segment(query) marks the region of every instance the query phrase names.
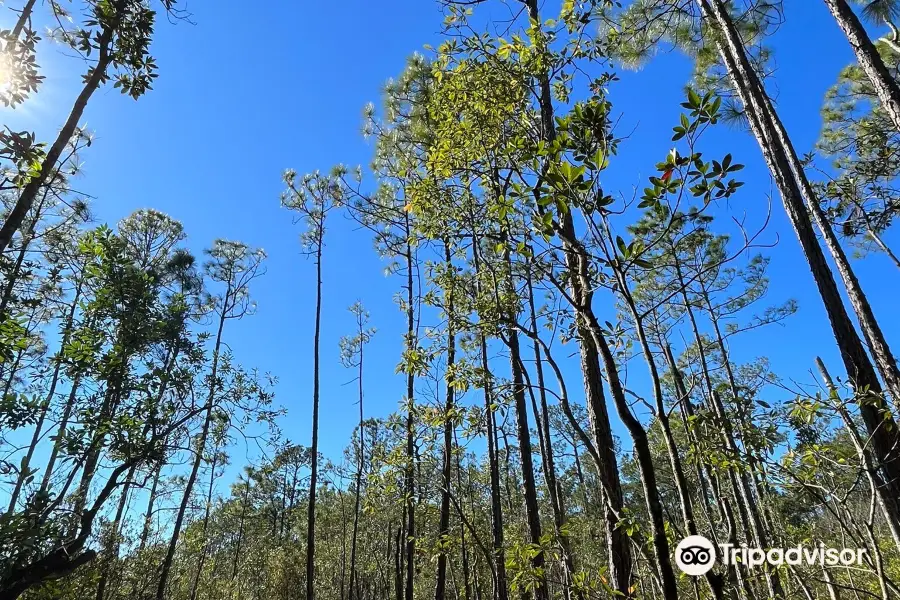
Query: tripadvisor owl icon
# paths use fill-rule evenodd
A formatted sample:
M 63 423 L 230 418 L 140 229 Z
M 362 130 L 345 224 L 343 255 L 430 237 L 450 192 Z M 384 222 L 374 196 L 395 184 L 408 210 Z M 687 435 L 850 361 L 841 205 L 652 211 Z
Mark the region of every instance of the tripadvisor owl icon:
M 696 576 L 705 575 L 714 565 L 716 558 L 715 548 L 712 542 L 703 536 L 695 535 L 684 538 L 677 546 L 675 552 L 675 561 L 679 568 L 688 575 Z

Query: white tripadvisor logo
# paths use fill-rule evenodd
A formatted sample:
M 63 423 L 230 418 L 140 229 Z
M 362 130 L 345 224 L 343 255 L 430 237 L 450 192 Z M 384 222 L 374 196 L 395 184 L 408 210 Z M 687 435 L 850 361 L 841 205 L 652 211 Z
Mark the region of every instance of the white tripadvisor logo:
M 677 546 L 675 552 L 675 561 L 679 568 L 685 573 L 692 576 L 704 575 L 713 567 L 716 557 L 715 547 L 711 541 L 702 536 L 695 535 L 684 538 Z

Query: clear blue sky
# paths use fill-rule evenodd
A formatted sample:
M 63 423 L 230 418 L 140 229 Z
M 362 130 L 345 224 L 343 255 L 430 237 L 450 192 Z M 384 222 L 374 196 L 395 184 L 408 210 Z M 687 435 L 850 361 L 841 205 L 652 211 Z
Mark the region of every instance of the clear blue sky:
M 286 435 L 299 443 L 309 443 L 314 265 L 301 257 L 291 214 L 279 206 L 282 171 L 289 166 L 302 173 L 340 163 L 367 164 L 372 149 L 360 134 L 362 107 L 369 101 L 379 102 L 382 83 L 402 69 L 407 55 L 437 40 L 442 16 L 431 0 L 317 2 L 278 0 L 250 3 L 233 0 L 190 0 L 195 24 L 159 22 L 153 49 L 161 73 L 153 91 L 136 102 L 109 88 L 99 91 L 84 118 L 97 135 L 95 144 L 84 154 L 85 174 L 79 187 L 97 198 L 93 206 L 99 221 L 112 224 L 136 209 L 152 206 L 183 222 L 192 248 L 198 251 L 216 237 L 239 239 L 268 251 L 267 273 L 252 290 L 260 308 L 257 315 L 227 329 L 226 338 L 241 362 L 278 375 L 277 401 L 290 411 L 282 423 Z M 323 340 L 322 450 L 336 459 L 354 426 L 354 386 L 342 385 L 353 377 L 338 361 L 338 340 L 354 327 L 346 308 L 359 298 L 370 311 L 378 331 L 367 357 L 367 413 L 382 416 L 395 409 L 404 389 L 394 372 L 401 348 L 402 319 L 391 299 L 400 282 L 382 275 L 383 265 L 372 250 L 368 234 L 339 216 L 330 228 L 325 260 L 325 300 Z M 786 23 L 773 39 L 777 69 L 772 89 L 784 120 L 801 153 L 811 148 L 820 128 L 819 111 L 824 93 L 851 58 L 851 51 L 821 1 L 787 4 Z M 620 72 L 622 80 L 611 88 L 612 101 L 622 114 L 621 133 L 633 131 L 610 168 L 607 184 L 628 193 L 632 185 L 641 186 L 668 149 L 691 67 L 683 57 L 663 53 L 638 73 Z M 772 265 L 772 303 L 797 298 L 801 311 L 785 325 L 744 336 L 736 348 L 739 359 L 767 354 L 782 375 L 805 379 L 817 353 L 840 370 L 831 334 L 807 268 L 776 195 L 768 240 L 780 239 Z M 52 51 L 42 54 L 47 80 L 37 102 L 13 114 L 4 109 L 4 123 L 35 130 L 47 140 L 62 122 L 78 83 L 73 60 Z M 713 154 L 731 152 L 748 167 L 741 173 L 747 184 L 733 205 L 758 216 L 772 187 L 755 141 L 743 131 L 721 127 L 710 136 L 707 150 Z M 900 344 L 899 327 L 890 320 L 896 276 L 887 260 L 876 256 L 856 264 L 861 278 L 896 345 Z M 570 391 L 581 390 L 577 371 L 571 370 Z

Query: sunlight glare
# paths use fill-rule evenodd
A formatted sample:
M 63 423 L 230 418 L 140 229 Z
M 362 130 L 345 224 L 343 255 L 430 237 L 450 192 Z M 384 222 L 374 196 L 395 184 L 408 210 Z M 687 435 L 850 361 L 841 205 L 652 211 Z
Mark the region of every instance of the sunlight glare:
M 0 96 L 5 97 L 11 92 L 14 68 L 12 59 L 8 52 L 2 51 L 4 52 L 0 52 Z

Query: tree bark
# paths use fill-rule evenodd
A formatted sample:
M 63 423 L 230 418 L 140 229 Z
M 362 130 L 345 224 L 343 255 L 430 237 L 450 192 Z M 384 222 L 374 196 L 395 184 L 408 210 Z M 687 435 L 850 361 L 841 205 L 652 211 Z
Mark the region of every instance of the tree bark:
M 446 600 L 447 556 L 443 546 L 450 534 L 450 501 L 452 466 L 455 399 L 455 383 L 453 379 L 456 351 L 456 342 L 454 321 L 455 317 L 453 290 L 455 283 L 452 279 L 444 292 L 446 305 L 445 310 L 447 317 L 447 351 L 445 404 L 443 430 L 443 460 L 441 477 L 442 483 L 438 533 L 439 547 L 434 600 Z M 445 267 L 449 270 L 454 270 L 450 245 L 446 240 L 444 244 L 445 256 Z
M 857 59 L 859 65 L 865 73 L 874 88 L 882 106 L 897 130 L 900 131 L 900 88 L 884 63 L 875 45 L 869 37 L 864 27 L 846 0 L 824 0 L 829 10 L 836 20 L 838 25 L 845 35 Z
M 506 344 L 509 348 L 512 379 L 512 394 L 516 419 L 516 432 L 519 445 L 520 463 L 527 525 L 531 543 L 538 548 L 531 562 L 535 572 L 544 573 L 545 568 L 545 555 L 541 545 L 542 532 L 533 465 L 533 455 L 527 409 L 521 352 L 515 314 L 506 315 L 509 322 L 506 328 Z M 504 252 L 506 275 L 506 284 L 511 294 L 516 292 L 509 249 Z M 535 583 L 534 593 L 536 600 L 549 600 L 546 577 L 545 573 Z
M 210 377 L 210 386 L 206 404 L 204 408 L 205 415 L 195 456 L 173 527 L 173 531 L 161 569 L 156 594 L 156 600 L 164 600 L 170 572 L 181 531 L 193 488 L 196 482 L 212 423 L 213 412 L 222 338 L 229 298 L 232 290 L 229 285 L 220 317 L 217 331 Z
M 699 535 L 694 515 L 692 502 L 680 455 L 672 432 L 668 414 L 663 397 L 662 385 L 658 369 L 646 335 L 644 324 L 630 291 L 628 282 L 619 267 L 614 267 L 619 284 L 620 293 L 629 309 L 635 326 L 635 334 L 648 367 L 655 405 L 656 418 L 662 430 L 679 498 L 683 521 L 689 535 Z M 724 598 L 722 577 L 709 570 L 705 577 L 713 597 L 717 600 Z
M 567 600 L 571 598 L 575 572 L 574 559 L 568 537 L 565 532 L 566 516 L 556 475 L 544 373 L 540 345 L 534 338 L 532 342 L 535 364 L 538 396 L 540 400 L 540 407 L 537 406 L 533 393 L 531 394 L 539 439 L 543 471 L 552 510 L 555 532 L 560 548 L 565 579 L 564 584 L 564 595 Z M 529 309 L 530 327 L 534 335 L 539 334 L 530 264 L 526 279 L 526 291 Z M 579 591 L 576 596 L 581 600 L 585 596 Z
M 863 330 L 892 395 L 896 397 L 900 387 L 894 374 L 897 368 L 885 344 L 869 307 L 842 252 L 813 195 L 808 194 L 806 206 L 797 179 L 800 175 L 792 169 L 792 160 L 786 153 L 789 148 L 796 160 L 796 155 L 751 65 L 727 9 L 717 0 L 697 0 L 704 16 L 721 34 L 717 44 L 736 91 L 747 112 L 749 122 L 782 197 L 785 208 L 808 262 L 825 307 L 846 370 L 856 389 L 867 391 L 866 398 L 860 398 L 861 412 L 872 440 L 872 446 L 885 473 L 885 479 L 893 497 L 900 497 L 900 461 L 898 454 L 896 422 L 882 413 L 886 408 L 881 385 L 844 305 L 830 268 L 818 243 L 807 209 L 816 218 L 824 238 L 837 262 Z
M 606 500 L 604 507 L 609 576 L 614 588 L 626 597 L 632 594 L 632 556 L 631 541 L 617 526 L 624 503 L 610 422 L 603 390 L 599 351 L 590 333 L 587 321 L 593 314 L 592 300 L 593 296 L 592 287 L 586 277 L 588 270 L 587 257 L 579 253 L 578 249 L 564 242 L 565 258 L 572 298 L 581 305 L 576 313 L 583 380 L 593 440 L 599 457 L 598 472 Z M 538 101 L 540 109 L 543 137 L 550 143 L 556 138 L 551 86 L 547 73 L 542 73 L 539 78 L 539 88 Z M 566 211 L 561 216 L 562 237 L 574 240 L 575 230 L 571 212 Z M 537 23 L 541 23 L 538 0 L 525 0 L 530 19 Z M 583 317 L 581 313 L 590 313 L 589 317 Z
M 487 444 L 490 478 L 490 489 L 493 555 L 494 569 L 494 596 L 496 600 L 509 600 L 505 562 L 504 533 L 504 525 L 501 492 L 500 471 L 496 431 L 494 396 L 491 381 L 492 376 L 489 367 L 487 344 L 484 332 L 479 330 L 479 340 L 482 375 L 482 386 L 484 393 Z M 478 244 L 480 239 L 473 229 L 473 258 L 475 267 L 476 287 L 478 294 L 483 293 L 481 278 L 482 274 Z
M 199 588 L 199 584 L 209 545 L 206 538 L 208 531 L 210 519 L 215 480 L 215 471 L 217 464 L 218 450 L 215 446 L 213 449 L 213 458 L 210 468 L 210 479 L 208 488 L 202 528 L 203 543 L 192 583 L 190 595 L 190 600 L 196 600 Z M 96 600 L 102 600 L 101 597 Z
M 415 375 L 410 367 L 407 373 L 407 398 L 406 449 L 407 457 L 405 491 L 407 497 L 406 506 L 405 575 L 404 596 L 405 600 L 414 600 L 414 590 L 416 531 L 415 464 L 415 428 L 414 411 Z M 406 254 L 407 278 L 407 348 L 411 350 L 417 346 L 415 322 L 413 275 L 413 252 L 410 237 L 410 225 L 408 212 L 406 214 L 405 227 L 407 234 Z
M 316 257 L 316 271 L 317 275 L 316 292 L 316 308 L 314 332 L 313 363 L 313 397 L 312 438 L 310 452 L 310 475 L 307 522 L 306 568 L 306 600 L 315 600 L 315 565 L 316 521 L 316 499 L 318 480 L 318 432 L 320 392 L 320 342 L 322 298 L 322 275 L 323 229 L 320 223 L 317 240 Z
M 359 352 L 358 379 L 358 396 L 359 412 L 358 435 L 359 444 L 358 451 L 357 470 L 355 480 L 354 517 L 351 538 L 350 569 L 349 591 L 351 600 L 354 598 L 354 588 L 356 581 L 357 540 L 360 517 L 360 511 L 365 451 L 363 395 L 363 361 L 364 357 L 363 346 L 364 328 L 361 320 L 358 333 L 360 342 Z

